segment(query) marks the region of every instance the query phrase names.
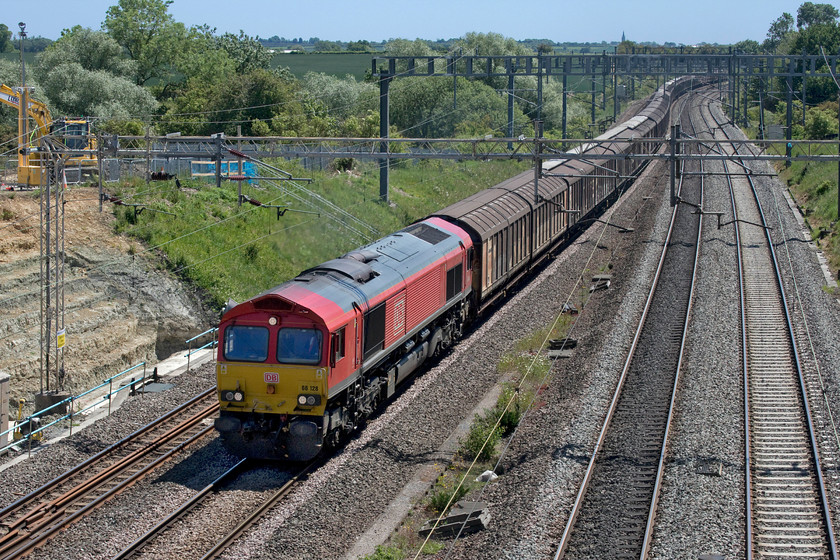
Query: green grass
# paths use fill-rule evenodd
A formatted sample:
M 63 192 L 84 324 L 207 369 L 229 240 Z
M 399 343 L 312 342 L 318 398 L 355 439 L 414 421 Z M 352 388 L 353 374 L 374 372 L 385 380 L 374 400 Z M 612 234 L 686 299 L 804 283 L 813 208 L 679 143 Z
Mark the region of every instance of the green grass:
M 145 184 L 141 181 L 122 184 L 111 192 L 129 203 L 147 205 L 148 209 L 136 216 L 133 207 L 114 206 L 117 232 L 133 236 L 160 258 L 160 262 L 206 293 L 213 306 L 221 308 L 228 299 L 242 301 L 296 276 L 299 272 L 365 244 L 362 240 L 328 218 L 290 211 L 278 219 L 276 210 L 248 205 L 237 207 L 237 185 L 225 182 L 219 190 L 213 184 L 184 178 L 181 191 L 171 182 Z M 308 172 L 284 162 L 273 163 L 298 177 L 310 177 L 315 180 L 307 187 L 371 225 L 385 235 L 473 193 L 497 183 L 526 168 L 528 164 L 509 161 L 483 162 L 459 162 L 428 161 L 401 165 L 391 171 L 391 206 L 379 202 L 378 168 L 373 164 L 359 165 L 352 173 Z M 292 209 L 311 210 L 274 188 L 260 189 L 243 184 L 243 193 L 265 204 L 287 204 Z M 172 216 L 152 209 L 170 212 Z
M 787 184 L 792 196 L 805 215 L 805 220 L 816 242 L 825 255 L 834 274 L 840 269 L 840 237 L 838 233 L 838 163 L 822 163 L 803 161 L 792 161 L 788 168 L 781 163 L 775 165 L 782 181 Z M 794 146 L 794 156 L 801 150 L 807 150 L 814 155 L 837 155 L 838 151 L 837 143 L 831 142 L 807 148 Z M 804 139 L 808 129 L 801 125 L 801 106 L 794 108 L 793 138 Z M 784 124 L 786 107 L 780 103 L 776 113 L 765 111 L 765 124 Z M 752 127 L 745 131 L 751 139 L 758 137 L 759 110 L 755 108 L 748 111 Z M 773 154 L 784 155 L 784 145 L 775 144 L 768 151 Z M 829 112 L 832 122 L 836 122 L 836 108 L 827 107 L 822 109 Z
M 840 269 L 840 238 L 838 234 L 838 163 L 819 163 L 800 161 L 794 161 L 789 168 L 782 169 L 780 176 L 789 186 L 792 194 L 805 213 L 805 219 L 813 237 L 824 252 L 833 271 Z M 834 155 L 838 153 L 836 144 L 823 145 L 814 153 L 830 154 Z
M 281 54 L 274 55 L 271 63 L 272 67 L 288 67 L 295 76 L 300 79 L 308 72 L 319 72 L 340 77 L 351 74 L 358 80 L 364 79 L 366 71 L 371 68 L 372 55 L 351 53 L 345 54 L 332 53 L 294 54 Z

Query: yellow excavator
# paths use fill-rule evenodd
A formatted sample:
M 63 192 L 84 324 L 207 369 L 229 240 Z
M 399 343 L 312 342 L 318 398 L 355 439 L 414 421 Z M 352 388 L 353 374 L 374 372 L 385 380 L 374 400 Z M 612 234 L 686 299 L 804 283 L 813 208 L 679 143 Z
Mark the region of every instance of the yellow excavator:
M 53 120 L 45 104 L 30 97 L 32 88 L 12 88 L 4 84 L 0 88 L 0 102 L 16 108 L 19 112 L 18 125 L 18 185 L 25 187 L 37 187 L 41 185 L 42 171 L 45 167 L 46 155 L 40 151 L 42 137 L 52 135 L 54 139 L 62 143 L 70 150 L 85 153 L 64 160 L 66 165 L 74 165 L 93 166 L 97 164 L 95 139 L 91 134 L 89 121 L 82 119 L 70 119 L 64 118 Z M 28 118 L 35 120 L 35 127 L 30 130 Z M 25 117 L 22 109 L 25 105 L 27 109 Z

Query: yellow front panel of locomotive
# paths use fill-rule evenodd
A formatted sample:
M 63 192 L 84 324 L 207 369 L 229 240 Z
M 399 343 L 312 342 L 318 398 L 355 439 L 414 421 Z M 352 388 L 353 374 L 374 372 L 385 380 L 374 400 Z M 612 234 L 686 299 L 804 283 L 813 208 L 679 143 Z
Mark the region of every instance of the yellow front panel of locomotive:
M 304 414 L 323 416 L 326 404 L 327 369 L 318 367 L 269 364 L 258 364 L 235 362 L 218 362 L 216 367 L 217 385 L 221 410 L 297 415 Z M 315 405 L 301 405 L 298 400 L 302 396 L 317 396 Z M 240 400 L 225 398 L 238 392 Z

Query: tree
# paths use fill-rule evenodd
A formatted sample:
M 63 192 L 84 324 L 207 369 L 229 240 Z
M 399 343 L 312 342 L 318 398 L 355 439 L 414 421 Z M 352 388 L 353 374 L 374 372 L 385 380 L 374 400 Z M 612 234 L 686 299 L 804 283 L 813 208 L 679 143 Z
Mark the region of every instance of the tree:
M 767 33 L 767 37 L 763 45 L 764 49 L 769 52 L 775 52 L 782 41 L 788 35 L 794 31 L 794 19 L 790 13 L 785 12 L 780 17 L 773 21 Z
M 126 57 L 121 46 L 107 33 L 76 26 L 69 30 L 65 29 L 62 33 L 61 37 L 36 58 L 36 70 L 42 72 L 66 63 L 78 63 L 84 70 L 94 71 L 101 70 L 125 78 L 132 79 L 136 72 L 136 63 Z
M 798 9 L 797 13 L 796 24 L 799 29 L 804 29 L 814 25 L 830 25 L 835 24 L 836 20 L 840 15 L 837 8 L 829 4 L 817 4 L 810 2 L 804 2 Z
M 128 53 L 137 64 L 135 82 L 142 86 L 154 78 L 163 78 L 169 73 L 181 46 L 187 35 L 184 25 L 175 21 L 167 9 L 173 0 L 119 0 L 118 5 L 109 7 L 103 26 L 106 30 Z
M 18 109 L 0 102 L 0 142 L 7 142 L 11 141 L 13 145 L 17 146 L 18 122 Z M 20 64 L 0 58 L 0 82 L 11 86 L 20 84 L 21 73 Z M 46 102 L 38 85 L 35 78 L 30 79 L 27 75 L 27 85 L 35 88 L 36 98 Z M 6 144 L 4 149 L 9 150 L 9 144 Z
M 457 134 L 471 136 L 489 133 L 506 134 L 507 120 L 507 100 L 481 81 L 457 78 L 457 105 L 454 101 L 451 78 L 436 77 L 432 78 L 407 78 L 396 81 L 392 84 L 390 110 L 391 122 L 404 136 L 419 137 L 450 137 Z M 519 123 L 525 123 L 529 120 L 516 108 L 514 120 Z
M 341 46 L 338 42 L 322 40 L 319 40 L 314 43 L 314 50 L 321 52 L 335 52 L 343 50 Z
M 13 34 L 5 24 L 0 23 L 0 53 L 5 52 L 9 52 L 14 50 L 14 46 L 11 40 Z
M 349 42 L 347 46 L 347 50 L 351 52 L 368 52 L 371 50 L 371 46 L 370 41 L 364 40 Z
M 174 66 L 177 74 L 184 78 L 178 83 L 168 80 L 157 94 L 159 98 L 168 97 L 176 94 L 180 86 L 185 86 L 189 82 L 193 82 L 194 86 L 203 87 L 198 84 L 209 84 L 215 81 L 233 79 L 236 72 L 237 65 L 225 49 L 219 48 L 219 38 L 214 35 L 215 30 L 205 25 L 190 28 L 174 62 Z
M 733 45 L 733 51 L 746 54 L 759 54 L 761 51 L 761 45 L 757 41 L 748 39 L 739 42 Z
M 357 81 L 351 74 L 341 78 L 323 73 L 307 72 L 302 81 L 302 92 L 312 101 L 320 101 L 331 114 L 343 119 L 355 114 L 363 114 L 368 111 L 378 109 L 379 91 L 376 85 Z
M 456 48 L 460 48 L 465 54 L 479 56 L 510 55 L 531 55 L 535 52 L 527 47 L 522 45 L 513 38 L 507 38 L 500 34 L 491 32 L 486 34 L 480 33 L 470 32 L 456 42 Z
M 221 79 L 206 81 L 195 78 L 180 86 L 176 95 L 165 101 L 166 110 L 160 121 L 160 127 L 163 132 L 179 131 L 191 135 L 206 135 L 219 132 L 235 135 L 237 126 L 241 124 L 244 135 L 321 135 L 309 133 L 323 130 L 323 120 L 301 101 L 298 90 L 299 84 L 285 71 L 258 69 L 246 74 L 237 76 L 236 88 L 231 88 L 229 80 Z
M 65 115 L 80 116 L 90 115 L 108 119 L 128 119 L 135 117 L 147 116 L 154 112 L 158 104 L 152 94 L 129 79 L 100 70 L 91 71 L 87 70 L 77 63 L 66 63 L 49 69 L 40 76 L 44 91 L 51 101 L 57 113 Z
M 121 46 L 107 33 L 77 26 L 63 32 L 59 39 L 36 57 L 33 73 L 43 87 L 43 92 L 50 101 L 54 112 L 65 115 L 90 115 L 106 118 L 127 118 L 132 115 L 145 115 L 154 111 L 158 104 L 151 94 L 133 81 L 136 70 L 135 62 L 126 58 Z
M 792 54 L 806 53 L 812 55 L 820 55 L 823 50 L 827 53 L 836 53 L 840 47 L 840 26 L 833 24 L 812 24 L 797 33 L 788 52 Z M 823 101 L 836 99 L 837 93 L 837 87 L 831 77 L 815 77 L 807 79 L 807 98 L 809 102 L 818 103 Z M 828 70 L 820 57 L 817 64 L 817 70 L 824 73 Z M 801 88 L 801 78 L 794 78 L 794 90 Z
M 385 51 L 388 56 L 433 56 L 435 53 L 427 41 L 420 39 L 412 41 L 404 39 L 390 39 L 385 45 Z
M 250 37 L 241 30 L 238 36 L 231 33 L 226 33 L 218 38 L 216 42 L 219 48 L 225 52 L 234 62 L 236 66 L 235 71 L 239 74 L 245 74 L 257 69 L 268 69 L 273 55 L 257 39 Z

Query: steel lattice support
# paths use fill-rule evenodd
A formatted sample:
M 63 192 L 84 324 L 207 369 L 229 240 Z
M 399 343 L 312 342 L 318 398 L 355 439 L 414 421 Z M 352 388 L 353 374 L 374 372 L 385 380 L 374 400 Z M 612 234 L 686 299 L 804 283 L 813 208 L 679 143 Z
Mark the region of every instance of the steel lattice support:
M 42 176 L 40 194 L 40 296 L 41 331 L 40 338 L 41 355 L 40 364 L 41 393 L 62 389 L 64 382 L 64 356 L 63 351 L 65 335 L 65 292 L 64 288 L 65 274 L 65 239 L 64 194 L 66 186 L 63 161 L 59 158 L 49 158 L 46 171 Z

